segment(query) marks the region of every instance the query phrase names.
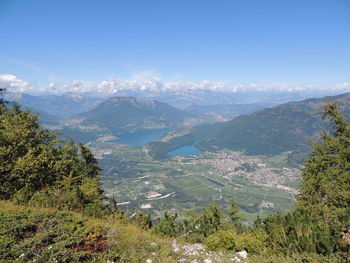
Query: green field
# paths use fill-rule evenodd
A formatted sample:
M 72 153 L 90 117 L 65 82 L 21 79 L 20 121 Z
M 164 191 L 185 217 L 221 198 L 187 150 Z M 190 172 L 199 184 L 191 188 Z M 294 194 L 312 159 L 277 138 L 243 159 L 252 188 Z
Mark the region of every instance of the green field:
M 88 146 L 101 155 L 100 165 L 104 170 L 103 185 L 107 195 L 114 196 L 122 209 L 132 213 L 141 207 L 144 212 L 149 213 L 155 218 L 167 210 L 183 214 L 186 209 L 199 209 L 215 201 L 222 208 L 227 208 L 231 199 L 235 199 L 242 211 L 244 217 L 248 223 L 252 223 L 258 215 L 265 216 L 272 213 L 289 211 L 293 205 L 293 199 L 291 194 L 284 190 L 256 183 L 244 176 L 236 176 L 229 179 L 225 178 L 212 166 L 208 164 L 202 164 L 207 160 L 215 160 L 215 154 L 207 154 L 189 157 L 172 157 L 161 161 L 153 160 L 147 153 L 147 149 L 143 147 L 120 145 L 109 143 L 94 142 Z M 285 157 L 281 156 L 273 159 L 264 158 L 266 165 L 275 169 L 283 169 Z M 288 185 L 297 186 L 297 180 L 291 180 Z

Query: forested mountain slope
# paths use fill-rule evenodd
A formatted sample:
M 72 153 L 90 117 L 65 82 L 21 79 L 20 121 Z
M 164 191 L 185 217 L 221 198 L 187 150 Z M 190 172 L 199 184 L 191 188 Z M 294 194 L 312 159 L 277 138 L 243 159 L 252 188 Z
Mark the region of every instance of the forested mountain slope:
M 228 122 L 220 129 L 216 131 L 214 135 L 209 136 L 199 143 L 197 147 L 207 150 L 223 149 L 224 148 L 235 150 L 243 150 L 248 154 L 256 155 L 263 154 L 277 154 L 287 151 L 303 151 L 307 150 L 308 145 L 307 141 L 315 138 L 320 130 L 329 129 L 329 125 L 323 121 L 321 112 L 322 108 L 330 99 L 340 103 L 342 111 L 347 118 L 350 117 L 350 93 L 346 93 L 341 95 L 319 99 L 310 99 L 298 102 L 290 102 L 271 108 L 267 108 L 248 115 L 239 116 Z
M 66 125 L 79 130 L 85 130 L 89 132 L 102 133 L 113 135 L 117 135 L 121 133 L 129 133 L 144 129 L 157 129 L 161 128 L 174 127 L 179 125 L 187 118 L 193 117 L 195 115 L 176 108 L 162 102 L 141 100 L 133 97 L 113 97 L 98 105 L 93 109 L 75 116 L 68 121 Z

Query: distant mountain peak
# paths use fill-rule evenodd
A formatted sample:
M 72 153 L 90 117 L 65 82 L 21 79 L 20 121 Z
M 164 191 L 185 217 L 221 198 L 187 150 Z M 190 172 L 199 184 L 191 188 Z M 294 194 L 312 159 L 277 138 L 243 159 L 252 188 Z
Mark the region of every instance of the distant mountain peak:
M 80 129 L 88 129 L 88 127 L 99 127 L 99 131 L 107 132 L 110 134 L 117 135 L 121 133 L 128 133 L 144 129 L 153 129 L 173 127 L 181 125 L 185 120 L 194 116 L 193 114 L 174 107 L 166 103 L 125 96 L 116 96 L 106 100 L 90 110 L 77 115 L 70 119 L 69 124 L 73 125 L 78 125 Z
M 310 99 L 296 102 L 289 102 L 273 107 L 261 110 L 248 115 L 241 115 L 226 123 L 219 129 L 199 143 L 199 146 L 206 150 L 221 149 L 245 150 L 247 154 L 278 154 L 288 151 L 296 151 L 307 152 L 308 148 L 308 140 L 317 138 L 320 131 L 329 129 L 329 123 L 322 120 L 322 108 L 330 99 L 340 103 L 344 115 L 348 120 L 350 117 L 350 93 L 346 93 L 341 95 Z
M 67 92 L 62 95 L 67 98 L 76 99 L 80 100 L 85 98 L 86 96 L 81 93 L 73 92 Z
M 97 104 L 104 100 L 102 98 L 87 96 L 81 93 L 69 92 L 62 95 L 47 95 L 37 96 L 24 93 L 15 93 L 7 92 L 5 95 L 5 99 L 19 103 L 30 108 L 49 113 L 51 115 L 62 118 L 66 118 L 82 112 L 87 110 L 93 107 Z
M 139 107 L 139 106 L 150 107 L 154 108 L 157 105 L 162 104 L 167 105 L 166 103 L 158 102 L 160 101 L 150 100 L 146 100 L 139 98 L 138 98 L 131 96 L 115 96 L 110 98 L 105 102 L 108 103 L 117 105 L 120 103 L 129 103 L 134 106 Z

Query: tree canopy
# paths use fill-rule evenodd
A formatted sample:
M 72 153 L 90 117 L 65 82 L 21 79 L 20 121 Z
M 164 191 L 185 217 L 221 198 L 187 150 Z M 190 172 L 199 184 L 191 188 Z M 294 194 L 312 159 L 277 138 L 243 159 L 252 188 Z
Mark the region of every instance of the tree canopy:
M 26 110 L 22 110 L 18 104 L 9 109 L 5 104 L 1 104 L 0 117 L 0 199 L 7 200 L 12 200 L 23 203 L 30 202 L 34 202 L 49 206 L 53 206 L 76 209 L 81 209 L 95 203 L 100 203 L 103 197 L 100 182 L 101 171 L 96 160 L 88 148 L 81 144 L 78 145 L 71 141 L 65 144 L 57 135 L 39 125 L 38 116 Z
M 324 109 L 323 118 L 329 120 L 332 125 L 331 132 L 322 131 L 319 141 L 313 142 L 312 147 L 313 149 L 305 163 L 305 167 L 303 170 L 299 196 L 298 207 L 307 208 L 314 215 L 320 217 L 329 223 L 342 222 L 350 218 L 350 125 L 340 113 L 339 105 L 333 102 L 329 102 Z

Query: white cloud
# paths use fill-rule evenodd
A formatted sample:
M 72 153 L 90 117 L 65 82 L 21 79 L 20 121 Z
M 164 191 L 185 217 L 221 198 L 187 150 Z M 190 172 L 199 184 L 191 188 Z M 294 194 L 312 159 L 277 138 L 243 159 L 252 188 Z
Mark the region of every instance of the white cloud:
M 12 92 L 25 92 L 31 89 L 29 83 L 18 78 L 14 75 L 8 74 L 2 74 L 4 75 L 0 75 L 0 86 L 1 88 L 5 88 Z
M 126 80 L 118 78 L 109 78 L 100 82 L 90 82 L 78 80 L 71 81 L 70 83 L 60 84 L 52 82 L 45 86 L 40 87 L 31 85 L 27 82 L 16 77 L 16 76 L 9 74 L 0 75 L 0 87 L 8 88 L 9 91 L 14 92 L 43 93 L 42 92 L 57 94 L 61 94 L 67 92 L 90 93 L 105 95 L 109 95 L 127 92 L 156 93 L 179 92 L 201 91 L 228 92 L 232 93 L 242 91 L 304 91 L 345 91 L 350 91 L 350 83 L 341 83 L 330 86 L 306 85 L 296 85 L 289 83 L 279 83 L 261 84 L 257 83 L 245 84 L 237 84 L 233 85 L 223 82 L 213 82 L 205 80 L 196 82 L 184 81 L 163 81 L 157 76 L 155 76 L 155 71 L 145 71 L 134 75 L 132 80 Z
M 350 89 L 350 83 L 343 82 L 345 83 L 338 83 L 335 87 L 335 89 Z

